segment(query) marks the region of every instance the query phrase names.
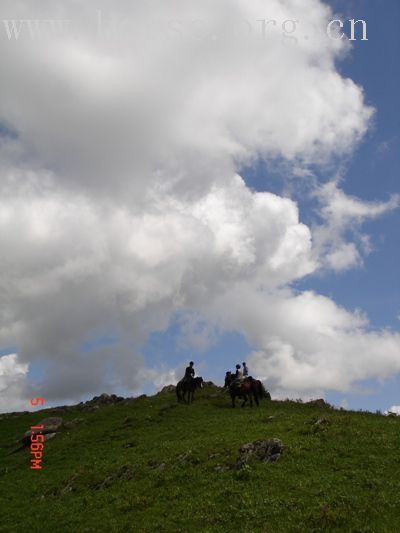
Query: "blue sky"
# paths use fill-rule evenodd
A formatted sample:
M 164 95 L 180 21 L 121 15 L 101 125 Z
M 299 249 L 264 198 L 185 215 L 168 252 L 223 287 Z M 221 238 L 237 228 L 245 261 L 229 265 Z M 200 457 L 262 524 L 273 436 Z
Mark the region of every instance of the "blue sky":
M 400 16 L 400 4 L 393 0 L 359 0 L 350 2 L 338 1 L 330 3 L 339 11 L 351 12 L 352 18 L 364 18 L 368 24 L 368 42 L 357 42 L 350 57 L 345 59 L 340 67 L 341 72 L 364 87 L 367 100 L 377 109 L 374 127 L 348 164 L 344 188 L 348 193 L 367 200 L 384 199 L 391 193 L 400 192 L 400 115 L 399 111 L 400 73 L 399 65 L 400 39 L 397 23 Z M 366 224 L 365 229 L 372 237 L 375 250 L 365 261 L 364 268 L 333 277 L 312 280 L 317 291 L 333 294 L 336 300 L 350 307 L 358 306 L 367 312 L 373 326 L 386 327 L 398 331 L 400 323 L 400 271 L 400 213 L 398 209 L 386 217 Z M 385 409 L 399 401 L 400 376 L 396 376 L 381 384 L 377 382 L 365 383 L 365 389 L 375 391 L 370 395 L 346 395 L 348 405 L 353 408 L 371 409 Z M 331 393 L 332 402 L 340 402 L 341 395 Z

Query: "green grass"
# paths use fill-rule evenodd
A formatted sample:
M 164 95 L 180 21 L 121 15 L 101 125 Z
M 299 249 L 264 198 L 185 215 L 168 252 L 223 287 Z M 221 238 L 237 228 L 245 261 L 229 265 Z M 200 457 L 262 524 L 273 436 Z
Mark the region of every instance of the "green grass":
M 52 411 L 48 410 L 0 419 L 0 454 L 1 532 L 45 531 L 110 532 L 296 532 L 336 531 L 341 532 L 400 532 L 400 456 L 399 452 L 400 418 L 322 408 L 294 402 L 262 402 L 259 408 L 231 409 L 229 398 L 218 390 L 206 389 L 199 393 L 193 406 L 177 405 L 174 394 L 164 394 L 102 408 L 95 412 L 82 412 L 75 408 L 62 415 L 65 421 L 83 417 L 85 421 L 70 429 L 64 429 L 53 439 L 45 443 L 42 470 L 31 470 L 29 451 L 7 455 L 23 432 Z M 244 470 L 234 470 L 239 446 L 254 439 L 281 438 L 286 450 L 278 463 L 251 462 Z

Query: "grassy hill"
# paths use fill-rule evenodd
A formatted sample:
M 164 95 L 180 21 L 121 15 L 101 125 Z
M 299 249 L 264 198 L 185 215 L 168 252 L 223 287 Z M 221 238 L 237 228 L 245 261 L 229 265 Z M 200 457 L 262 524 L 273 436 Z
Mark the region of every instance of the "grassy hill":
M 67 426 L 44 446 L 42 470 L 31 470 L 29 449 L 7 456 L 24 432 L 44 417 L 56 414 L 52 409 L 17 415 L 0 417 L 0 489 L 1 497 L 0 532 L 44 531 L 71 532 L 191 532 L 311 532 L 315 531 L 400 532 L 400 453 L 400 418 L 330 409 L 325 407 L 291 402 L 263 401 L 258 408 L 232 409 L 228 397 L 220 389 L 209 387 L 199 392 L 193 405 L 177 405 L 174 392 L 128 400 L 89 411 L 78 407 L 57 411 Z M 240 446 L 252 440 L 280 438 L 285 448 L 282 457 L 276 463 L 265 463 L 255 459 L 242 469 L 235 468 Z

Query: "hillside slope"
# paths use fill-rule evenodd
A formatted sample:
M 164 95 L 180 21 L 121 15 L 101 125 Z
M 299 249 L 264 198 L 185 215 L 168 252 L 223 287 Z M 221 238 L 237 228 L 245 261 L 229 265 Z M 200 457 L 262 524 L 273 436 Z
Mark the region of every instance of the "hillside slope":
M 194 405 L 178 405 L 173 392 L 123 401 L 89 411 L 79 407 L 0 417 L 0 488 L 2 497 L 0 532 L 42 531 L 77 532 L 180 532 L 193 531 L 216 532 L 292 532 L 335 531 L 370 532 L 399 531 L 400 517 L 399 494 L 400 490 L 399 418 L 335 410 L 320 406 L 292 402 L 262 401 L 259 408 L 231 409 L 229 399 L 221 389 L 210 387 L 198 392 Z M 42 470 L 31 470 L 29 449 L 8 455 L 24 432 L 41 419 L 56 414 L 63 417 L 66 427 L 44 445 Z M 240 446 L 253 440 L 277 438 L 283 442 L 284 451 L 278 462 L 266 463 L 253 458 L 242 468 L 235 467 Z

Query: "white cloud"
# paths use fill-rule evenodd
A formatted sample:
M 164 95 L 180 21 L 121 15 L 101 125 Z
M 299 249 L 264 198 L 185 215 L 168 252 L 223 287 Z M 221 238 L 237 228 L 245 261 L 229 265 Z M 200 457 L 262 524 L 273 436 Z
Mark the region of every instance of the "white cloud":
M 183 377 L 184 373 L 184 367 L 180 367 L 176 369 L 170 369 L 162 368 L 152 369 L 148 368 L 144 370 L 141 374 L 141 376 L 145 382 L 151 382 L 157 391 L 161 390 L 162 387 L 172 384 L 176 384 Z
M 192 312 L 185 312 L 177 321 L 179 325 L 179 335 L 177 341 L 178 348 L 193 349 L 198 353 L 204 352 L 216 343 L 218 339 L 218 331 L 214 324 L 206 321 L 198 313 Z
M 8 354 L 0 357 L 0 412 L 8 412 L 20 410 L 28 410 L 29 407 L 27 395 L 27 374 L 29 366 L 28 364 L 19 362 L 17 354 Z
M 283 2 L 271 0 L 267 12 L 280 23 L 293 18 L 300 20 L 298 45 L 283 45 L 281 32 L 271 32 L 266 40 L 233 38 L 198 40 L 186 30 L 180 39 L 168 30 L 171 20 L 180 20 L 184 29 L 196 18 L 203 20 L 218 34 L 225 35 L 226 30 L 249 19 L 254 26 L 265 11 L 264 3 L 257 0 L 241 2 L 187 2 L 166 6 L 161 0 L 148 6 L 139 2 L 120 2 L 109 12 L 104 2 L 88 2 L 82 8 L 57 2 L 45 3 L 47 14 L 72 20 L 78 39 L 60 36 L 49 45 L 41 40 L 24 39 L 2 48 L 0 59 L 4 72 L 0 117 L 14 128 L 19 135 L 18 145 L 31 164 L 52 168 L 56 185 L 97 194 L 118 195 L 130 200 L 145 195 L 151 183 L 178 194 L 203 190 L 215 181 L 226 180 L 237 160 L 249 160 L 258 155 L 266 157 L 280 156 L 293 161 L 320 162 L 336 154 L 348 153 L 366 130 L 372 110 L 363 103 L 363 92 L 351 80 L 342 78 L 335 69 L 335 60 L 346 48 L 346 43 L 329 40 L 323 32 L 330 15 L 329 10 L 319 2 L 311 0 Z M 88 29 L 94 25 L 97 9 L 103 9 L 105 21 L 127 19 L 135 22 L 135 31 L 126 32 L 125 38 L 116 30 L 114 39 L 93 39 Z M 19 11 L 26 18 L 38 18 L 37 8 L 26 2 L 19 2 Z M 149 38 L 145 32 L 148 20 L 166 30 Z M 8 18 L 14 3 L 4 2 L 0 15 Z M 308 41 L 300 38 L 304 32 L 314 37 Z
M 383 214 L 400 206 L 400 195 L 394 195 L 386 202 L 367 202 L 345 194 L 338 186 L 337 182 L 329 182 L 320 188 L 319 196 L 323 200 L 324 204 L 321 214 L 335 226 L 346 226 L 349 221 L 353 222 L 361 222 L 367 218 L 374 218 Z
M 325 257 L 325 261 L 330 268 L 334 270 L 339 271 L 345 270 L 351 267 L 361 264 L 361 257 L 359 252 L 357 249 L 355 244 L 352 242 L 350 243 L 342 243 L 339 245 Z
M 398 416 L 400 415 L 400 406 L 395 405 L 391 407 L 389 407 L 391 408 L 384 412 L 385 415 L 394 414 Z
M 361 200 L 353 196 L 347 195 L 340 189 L 338 181 L 331 181 L 319 187 L 315 193 L 321 205 L 320 213 L 322 224 L 313 228 L 313 232 L 315 258 L 320 262 L 321 266 L 327 267 L 336 271 L 341 271 L 363 264 L 362 255 L 367 255 L 373 250 L 368 236 L 360 232 L 361 225 L 365 220 L 377 218 L 400 207 L 400 195 L 393 195 L 385 202 L 370 202 Z M 349 230 L 356 242 L 347 242 Z

